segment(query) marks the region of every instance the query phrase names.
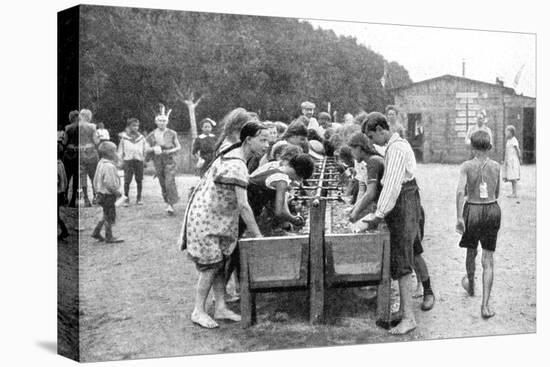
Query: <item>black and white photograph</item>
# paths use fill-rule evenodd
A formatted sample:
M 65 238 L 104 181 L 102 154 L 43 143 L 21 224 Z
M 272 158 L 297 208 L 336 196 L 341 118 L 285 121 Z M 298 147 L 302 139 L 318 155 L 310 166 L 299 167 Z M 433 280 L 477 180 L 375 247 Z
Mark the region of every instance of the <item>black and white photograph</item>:
M 488 337 L 504 340 L 512 335 L 539 338 L 541 331 L 541 214 L 541 170 L 543 125 L 539 28 L 521 23 L 506 26 L 417 21 L 414 14 L 369 18 L 368 5 L 346 13 L 310 11 L 246 11 L 241 8 L 132 3 L 64 4 L 50 10 L 48 25 L 55 35 L 47 63 L 52 90 L 43 98 L 52 103 L 48 110 L 32 109 L 32 99 L 14 92 L 28 104 L 32 120 L 46 122 L 45 149 L 53 150 L 53 119 L 57 130 L 56 240 L 28 246 L 49 246 L 47 260 L 55 283 L 37 293 L 26 287 L 40 309 L 42 292 L 56 293 L 57 304 L 46 306 L 58 334 L 35 343 L 43 350 L 58 354 L 59 361 L 100 362 L 176 357 L 200 363 L 218 355 L 269 354 L 275 363 L 281 353 L 300 349 L 302 365 L 319 352 L 359 346 L 367 364 L 370 348 L 386 345 L 383 359 L 397 358 L 402 347 L 445 341 L 457 354 L 478 358 L 470 349 L 458 346 L 463 339 L 482 348 Z M 46 162 L 36 150 L 28 167 L 37 169 L 27 184 L 41 185 L 42 172 L 53 172 L 53 156 Z M 42 224 L 53 232 L 53 203 L 50 221 L 33 220 L 33 205 L 22 204 L 14 218 L 28 215 L 28 232 L 39 232 Z M 429 345 L 410 357 L 420 364 L 447 364 L 453 356 L 431 355 Z M 37 287 L 42 281 L 39 270 L 27 265 Z M 44 186 L 44 195 L 53 199 L 53 186 Z
M 59 353 L 83 361 L 98 361 L 479 336 L 536 332 L 536 55 L 536 34 L 440 28 L 138 8 L 82 5 L 58 13 L 58 165 Z

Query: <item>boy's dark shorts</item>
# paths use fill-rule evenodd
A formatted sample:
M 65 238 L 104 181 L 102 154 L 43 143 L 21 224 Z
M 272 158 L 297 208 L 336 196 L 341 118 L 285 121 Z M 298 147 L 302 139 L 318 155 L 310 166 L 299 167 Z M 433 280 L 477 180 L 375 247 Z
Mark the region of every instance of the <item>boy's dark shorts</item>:
M 392 279 L 396 280 L 413 272 L 414 261 L 414 246 L 415 242 L 420 236 L 420 222 L 421 212 L 420 197 L 417 186 L 414 180 L 403 185 L 399 196 L 393 209 L 385 218 L 390 234 L 390 272 Z
M 104 218 L 105 221 L 113 225 L 116 221 L 116 207 L 115 209 L 116 196 L 111 194 L 97 193 L 97 204 L 101 206 L 103 210 Z
M 465 248 L 477 249 L 479 241 L 481 244 L 482 249 L 495 252 L 498 232 L 500 228 L 501 218 L 501 211 L 497 202 L 486 204 L 480 204 L 466 203 L 464 209 L 463 215 L 465 223 L 465 231 L 458 246 Z
M 424 235 L 425 214 L 424 211 L 423 207 L 421 207 L 421 210 L 419 222 L 419 232 L 414 242 L 413 246 L 413 250 L 414 256 L 420 255 L 424 252 L 423 249 L 422 243 Z

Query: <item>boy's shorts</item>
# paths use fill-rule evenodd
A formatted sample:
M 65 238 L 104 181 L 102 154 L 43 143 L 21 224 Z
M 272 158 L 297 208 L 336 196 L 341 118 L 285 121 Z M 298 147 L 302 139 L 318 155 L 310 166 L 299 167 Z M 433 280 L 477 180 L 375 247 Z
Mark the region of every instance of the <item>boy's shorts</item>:
M 422 242 L 424 235 L 425 214 L 424 211 L 423 207 L 421 206 L 419 225 L 420 226 L 418 235 L 415 239 L 413 246 L 413 251 L 414 257 L 423 253 L 423 249 Z
M 397 280 L 406 275 L 412 273 L 414 264 L 414 244 L 419 237 L 420 227 L 421 208 L 420 197 L 415 180 L 402 185 L 401 192 L 392 211 L 386 215 L 385 220 L 390 233 L 390 274 L 393 280 Z
M 116 207 L 115 209 L 116 196 L 111 194 L 97 193 L 97 204 L 101 206 L 103 210 L 104 218 L 105 221 L 113 225 L 116 221 Z
M 500 226 L 501 218 L 501 211 L 497 202 L 485 204 L 476 204 L 467 202 L 465 205 L 463 215 L 465 223 L 465 231 L 462 236 L 459 246 L 465 248 L 477 249 L 478 244 L 480 241 L 482 249 L 490 251 L 495 251 L 496 247 L 497 237 Z

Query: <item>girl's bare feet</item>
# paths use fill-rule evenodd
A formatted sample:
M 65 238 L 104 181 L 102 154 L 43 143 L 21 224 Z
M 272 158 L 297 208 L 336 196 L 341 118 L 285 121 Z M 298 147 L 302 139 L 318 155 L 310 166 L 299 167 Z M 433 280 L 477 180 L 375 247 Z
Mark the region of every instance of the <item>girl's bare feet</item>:
M 397 326 L 389 330 L 389 333 L 393 335 L 403 335 L 415 329 L 417 325 L 416 324 L 415 320 L 411 319 L 403 319 Z
M 224 319 L 239 322 L 241 321 L 241 316 L 226 308 L 222 308 L 224 309 L 216 309 L 214 314 L 214 318 L 217 319 Z
M 200 311 L 194 310 L 191 316 L 191 321 L 205 328 L 211 329 L 219 327 L 219 326 L 209 315 L 205 313 Z

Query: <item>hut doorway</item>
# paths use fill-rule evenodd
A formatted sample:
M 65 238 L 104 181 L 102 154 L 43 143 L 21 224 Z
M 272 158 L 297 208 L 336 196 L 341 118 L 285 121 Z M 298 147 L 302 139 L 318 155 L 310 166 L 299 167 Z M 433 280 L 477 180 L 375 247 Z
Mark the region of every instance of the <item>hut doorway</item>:
M 523 159 L 524 163 L 529 164 L 536 163 L 536 133 L 535 112 L 535 108 L 530 107 L 528 108 L 523 108 Z
M 423 162 L 424 130 L 421 113 L 408 113 L 407 116 L 407 134 L 408 140 L 414 152 L 415 156 L 417 162 Z

